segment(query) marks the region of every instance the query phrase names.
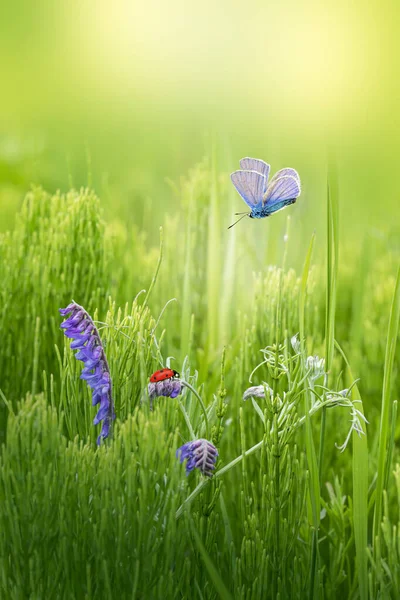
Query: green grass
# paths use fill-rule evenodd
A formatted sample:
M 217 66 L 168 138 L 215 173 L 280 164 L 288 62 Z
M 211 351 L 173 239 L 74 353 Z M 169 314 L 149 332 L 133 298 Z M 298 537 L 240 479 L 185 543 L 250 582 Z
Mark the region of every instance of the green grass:
M 141 231 L 115 217 L 111 223 L 103 221 L 101 202 L 90 189 L 52 195 L 37 187 L 27 195 L 12 231 L 0 236 L 0 430 L 2 445 L 0 464 L 0 596 L 9 599 L 38 598 L 244 598 L 397 598 L 400 587 L 399 560 L 400 469 L 395 418 L 400 389 L 398 369 L 399 280 L 396 276 L 399 254 L 382 250 L 382 241 L 367 239 L 368 254 L 354 256 L 339 239 L 340 176 L 330 173 L 327 203 L 327 251 L 323 251 L 324 232 L 316 231 L 300 261 L 305 265 L 300 275 L 289 265 L 296 248 L 296 212 L 275 216 L 254 230 L 254 241 L 244 237 L 238 227 L 227 232 L 221 214 L 232 205 L 232 191 L 214 156 L 196 167 L 174 187 L 181 210 L 163 221 L 159 239 L 146 240 L 144 232 L 154 226 L 152 211 L 144 211 Z M 79 377 L 81 369 L 60 329 L 59 309 L 73 299 L 86 308 L 98 323 L 112 375 L 117 418 L 113 438 L 97 449 L 90 390 Z M 208 479 L 195 472 L 186 477 L 184 468 L 175 457 L 176 448 L 194 437 L 208 437 L 220 451 L 214 477 Z M 149 375 L 162 365 L 176 368 L 187 385 L 178 399 L 157 398 L 151 412 L 146 391 Z M 313 377 L 308 356 L 325 356 L 326 376 Z M 246 388 L 258 385 L 261 396 L 243 399 Z M 257 240 L 264 227 L 270 239 Z M 338 448 L 347 438 L 347 446 L 342 453 Z M 351 387 L 346 397 L 338 393 Z

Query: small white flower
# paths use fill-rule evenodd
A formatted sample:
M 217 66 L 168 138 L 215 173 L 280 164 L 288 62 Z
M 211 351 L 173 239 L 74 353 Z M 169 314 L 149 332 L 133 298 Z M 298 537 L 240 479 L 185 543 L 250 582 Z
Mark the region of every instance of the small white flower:
M 322 376 L 324 374 L 325 364 L 325 359 L 317 356 L 309 356 L 306 361 L 306 368 L 310 371 L 309 376 L 310 379 L 315 380 Z
M 293 349 L 296 353 L 300 353 L 301 347 L 300 341 L 299 339 L 299 335 L 298 333 L 291 337 L 291 344 Z
M 348 405 L 347 401 L 345 404 L 340 404 L 343 399 L 348 397 L 349 389 L 350 388 L 347 388 L 340 391 L 328 393 L 326 395 L 326 399 L 331 400 L 332 404 L 339 404 L 342 406 L 348 406 Z
M 365 434 L 364 429 L 361 423 L 369 424 L 369 423 L 363 413 L 354 407 L 354 403 L 362 401 L 356 400 L 352 403 L 350 402 L 351 409 L 350 412 L 350 420 L 351 424 L 346 438 L 343 444 L 339 447 L 335 442 L 335 445 L 340 452 L 344 452 L 347 446 L 350 439 L 352 433 L 355 431 L 359 437 Z

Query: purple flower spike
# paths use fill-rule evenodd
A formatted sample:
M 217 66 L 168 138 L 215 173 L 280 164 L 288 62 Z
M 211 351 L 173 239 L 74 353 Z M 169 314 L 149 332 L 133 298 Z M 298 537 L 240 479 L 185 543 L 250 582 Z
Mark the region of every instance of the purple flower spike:
M 99 411 L 94 419 L 95 426 L 102 421 L 101 431 L 96 443 L 100 446 L 101 440 L 108 437 L 112 421 L 116 418 L 112 396 L 112 385 L 109 367 L 101 340 L 98 331 L 89 315 L 84 308 L 73 302 L 64 309 L 59 309 L 60 314 L 66 318 L 61 325 L 65 336 L 73 340 L 70 345 L 71 349 L 77 349 L 76 358 L 84 363 L 85 367 L 82 372 L 80 377 L 86 381 L 93 391 L 92 400 L 93 407 L 100 403 Z
M 182 384 L 180 380 L 175 378 L 173 379 L 168 379 L 154 383 L 148 383 L 148 392 L 150 403 L 157 397 L 161 396 L 166 397 L 176 398 L 182 391 Z
M 214 445 L 205 439 L 199 439 L 187 443 L 180 447 L 176 452 L 177 459 L 178 457 L 181 463 L 185 460 L 187 460 L 186 467 L 186 475 L 196 468 L 200 470 L 202 474 L 211 477 L 218 456 L 218 452 Z

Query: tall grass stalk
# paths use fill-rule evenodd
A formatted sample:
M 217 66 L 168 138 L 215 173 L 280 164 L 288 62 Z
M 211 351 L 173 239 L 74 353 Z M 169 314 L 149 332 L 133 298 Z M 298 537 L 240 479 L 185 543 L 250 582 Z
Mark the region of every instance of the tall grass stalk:
M 353 481 L 353 521 L 354 535 L 356 550 L 356 561 L 359 592 L 361 600 L 368 600 L 368 558 L 367 554 L 368 544 L 368 442 L 366 426 L 361 423 L 365 435 L 359 435 L 354 430 L 352 435 L 353 449 L 352 465 Z M 363 404 L 361 400 L 361 396 L 353 375 L 348 361 L 343 351 L 337 342 L 334 343 L 341 354 L 345 362 L 347 369 L 347 383 L 351 388 L 352 399 L 358 402 L 357 407 L 363 415 L 364 412 Z
M 333 363 L 335 332 L 336 296 L 337 284 L 337 276 L 339 256 L 339 238 L 338 223 L 339 217 L 338 213 L 339 209 L 338 204 L 338 188 L 335 168 L 331 162 L 329 170 L 327 190 L 327 257 L 326 302 L 325 339 L 325 360 L 326 374 L 324 380 L 324 386 L 328 387 L 330 371 Z M 321 482 L 322 478 L 323 462 L 325 440 L 326 418 L 326 409 L 322 409 L 319 452 L 319 477 Z
M 382 519 L 382 507 L 385 478 L 388 468 L 387 464 L 388 456 L 391 457 L 392 453 L 392 447 L 388 448 L 388 441 L 390 429 L 390 419 L 393 418 L 393 406 L 391 401 L 392 395 L 392 379 L 394 362 L 398 333 L 400 314 L 400 267 L 397 274 L 389 320 L 387 337 L 382 396 L 382 403 L 379 433 L 378 466 L 373 524 L 373 538 L 374 556 L 377 567 L 379 568 L 378 557 L 381 551 L 382 539 L 381 523 Z M 392 437 L 390 440 L 393 443 Z
M 306 450 L 307 462 L 309 474 L 309 494 L 310 512 L 312 516 L 312 539 L 308 596 L 312 600 L 317 584 L 317 580 L 316 576 L 317 568 L 318 544 L 318 532 L 320 520 L 320 482 L 317 458 L 310 420 L 310 412 L 312 405 L 311 391 L 307 389 L 304 396 L 305 410 L 305 428 Z M 301 357 L 303 374 L 306 370 L 305 363 L 305 358 L 307 355 L 305 335 L 305 307 L 308 281 L 315 238 L 315 233 L 313 233 L 305 260 L 301 282 L 299 302 L 299 330 Z

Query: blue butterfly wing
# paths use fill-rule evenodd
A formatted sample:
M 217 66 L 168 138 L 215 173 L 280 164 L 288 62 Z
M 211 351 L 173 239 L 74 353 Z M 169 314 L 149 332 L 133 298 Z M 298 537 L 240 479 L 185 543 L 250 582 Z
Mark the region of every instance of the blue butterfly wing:
M 295 200 L 301 193 L 300 181 L 294 177 L 289 175 L 284 175 L 271 181 L 267 188 L 266 192 L 263 199 L 263 206 L 273 209 L 276 206 L 275 210 L 270 211 L 272 212 L 278 210 L 291 203 L 290 200 Z
M 246 170 L 250 170 L 255 171 L 265 176 L 267 184 L 270 170 L 270 165 L 263 161 L 259 159 L 250 158 L 246 157 L 240 160 L 240 165 L 241 169 Z
M 284 168 L 275 173 L 274 175 L 271 179 L 269 183 L 270 185 L 276 181 L 277 179 L 285 176 L 289 176 L 294 177 L 298 182 L 300 187 L 300 178 L 298 173 L 295 169 L 291 168 Z
M 264 193 L 266 186 L 266 180 L 265 176 L 257 172 L 250 170 L 239 170 L 231 173 L 231 179 L 236 189 L 248 206 L 252 209 L 256 206 L 262 203 Z
M 265 206 L 264 207 L 264 211 L 266 211 L 266 216 L 269 216 L 274 213 L 279 211 L 295 202 L 295 200 L 291 199 L 287 200 L 278 200 L 272 203 Z

